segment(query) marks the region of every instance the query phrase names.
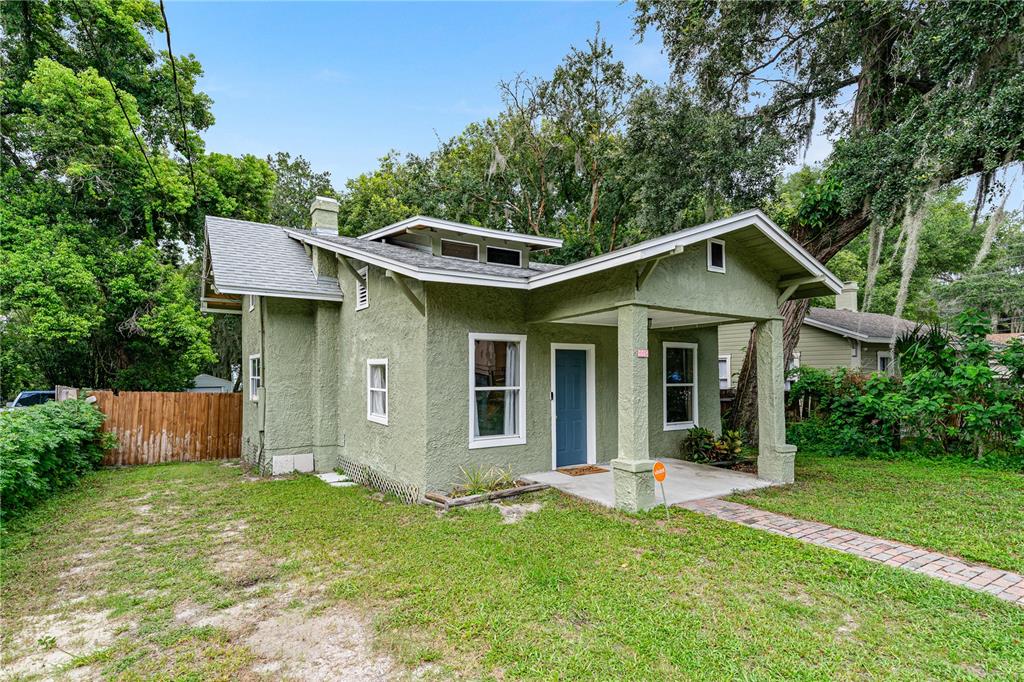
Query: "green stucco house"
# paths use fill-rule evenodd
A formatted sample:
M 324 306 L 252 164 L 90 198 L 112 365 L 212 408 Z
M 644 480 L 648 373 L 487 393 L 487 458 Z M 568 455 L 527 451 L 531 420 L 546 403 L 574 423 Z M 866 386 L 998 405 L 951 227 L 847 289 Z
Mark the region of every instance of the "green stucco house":
M 679 442 L 695 424 L 720 431 L 718 326 L 738 322 L 754 324 L 758 338 L 759 422 L 759 476 L 775 481 L 792 482 L 795 447 L 785 443 L 780 301 L 839 293 L 841 282 L 759 211 L 749 211 L 564 266 L 543 263 L 543 254 L 562 245 L 558 240 L 417 216 L 352 239 L 337 235 L 337 202 L 319 197 L 311 208 L 311 231 L 208 216 L 202 299 L 204 311 L 241 315 L 244 368 L 243 456 L 265 472 L 362 467 L 378 480 L 420 491 L 449 490 L 462 478 L 462 470 L 497 465 L 522 474 L 582 463 L 611 462 L 617 506 L 638 510 L 654 505 L 653 457 L 675 455 Z

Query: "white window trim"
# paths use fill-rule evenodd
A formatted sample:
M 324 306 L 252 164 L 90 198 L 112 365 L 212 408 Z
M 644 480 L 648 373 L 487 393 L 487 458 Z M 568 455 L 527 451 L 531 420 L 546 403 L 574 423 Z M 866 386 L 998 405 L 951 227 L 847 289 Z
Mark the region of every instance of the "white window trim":
M 368 266 L 365 266 L 356 271 L 362 279 L 361 283 L 357 278 L 356 287 L 356 306 L 355 308 L 357 311 L 365 309 L 369 307 L 368 272 Z M 365 292 L 365 296 L 360 296 L 360 291 Z M 360 303 L 360 298 L 364 299 L 362 303 Z
M 699 373 L 698 356 L 698 344 L 685 342 L 673 342 L 667 341 L 662 343 L 662 356 L 663 364 L 661 376 L 663 404 L 663 431 L 669 431 L 690 429 L 698 425 L 699 421 L 698 398 L 698 377 Z M 694 375 L 692 384 L 693 390 L 693 420 L 682 422 L 668 422 L 667 405 L 667 395 L 669 386 L 689 386 L 689 383 L 675 384 L 668 384 L 666 380 L 667 374 L 667 352 L 668 348 L 687 348 L 693 350 Z
M 719 355 L 718 358 L 719 362 L 726 360 L 726 385 L 723 389 L 729 389 L 732 387 L 731 372 L 731 355 L 725 354 L 727 355 Z M 721 381 L 721 377 L 719 377 L 719 384 L 720 390 L 722 390 Z
M 513 267 L 522 267 L 523 254 L 521 250 L 504 247 L 502 247 L 487 245 L 485 251 L 486 262 L 491 263 L 490 256 L 491 249 L 497 250 L 506 251 L 518 254 L 519 262 Z M 505 265 L 509 265 L 502 263 L 494 263 L 492 264 Z
M 785 390 L 790 390 L 794 381 L 788 378 L 791 371 L 801 368 L 801 351 L 794 351 L 790 363 L 785 372 L 786 378 L 784 382 Z
M 389 409 L 389 403 L 388 399 L 390 376 L 387 358 L 380 358 L 376 359 L 367 359 L 367 365 L 366 378 L 367 420 L 384 425 L 388 425 Z M 384 389 L 375 389 L 371 388 L 371 371 L 373 366 L 384 366 Z M 379 415 L 371 412 L 372 406 L 371 394 L 374 391 L 383 391 L 384 395 L 384 415 Z
M 880 372 L 892 372 L 893 360 L 891 351 L 878 351 L 876 354 L 876 369 Z M 881 360 L 884 358 L 888 359 L 888 366 L 885 370 L 881 366 Z
M 468 345 L 468 448 L 473 449 L 526 444 L 526 335 L 482 333 L 470 333 Z M 476 341 L 500 341 L 519 342 L 520 362 L 518 383 L 519 397 L 518 436 L 494 436 L 480 437 L 474 436 L 474 415 L 476 403 L 475 396 L 476 392 L 474 369 Z
M 457 260 L 470 262 L 475 261 L 479 262 L 480 250 L 480 245 L 474 242 L 470 242 L 462 240 L 444 238 L 440 238 L 439 251 L 439 255 L 444 258 L 449 258 Z M 443 252 L 444 243 L 446 242 L 454 243 L 472 246 L 476 251 L 476 255 L 474 259 L 463 258 L 456 256 L 445 256 Z
M 252 402 L 258 402 L 259 398 L 259 390 L 262 386 L 262 363 L 261 354 L 253 354 L 248 356 L 247 377 L 247 381 L 249 392 L 249 400 Z M 258 385 L 254 387 L 253 382 L 254 377 L 252 372 L 253 360 L 259 360 L 260 368 L 260 372 L 258 378 Z
M 552 343 L 550 347 L 551 369 L 550 377 L 551 389 L 551 419 L 552 469 L 557 469 L 556 404 L 556 370 L 555 365 L 557 349 L 586 351 L 587 421 L 587 464 L 596 464 L 596 379 L 595 358 L 596 348 L 594 344 L 580 344 Z
M 726 273 L 726 246 L 724 241 L 719 239 L 708 239 L 707 244 L 707 268 L 709 272 Z M 720 267 L 712 265 L 712 246 L 714 243 L 722 246 L 722 264 Z

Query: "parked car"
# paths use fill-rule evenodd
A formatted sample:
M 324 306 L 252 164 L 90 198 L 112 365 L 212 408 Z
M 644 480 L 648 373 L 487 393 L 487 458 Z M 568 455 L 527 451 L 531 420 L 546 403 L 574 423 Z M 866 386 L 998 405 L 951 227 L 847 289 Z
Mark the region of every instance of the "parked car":
M 7 403 L 7 408 L 11 409 L 31 406 L 41 404 L 55 399 L 55 390 L 37 390 L 35 391 L 23 391 L 18 394 L 14 401 Z

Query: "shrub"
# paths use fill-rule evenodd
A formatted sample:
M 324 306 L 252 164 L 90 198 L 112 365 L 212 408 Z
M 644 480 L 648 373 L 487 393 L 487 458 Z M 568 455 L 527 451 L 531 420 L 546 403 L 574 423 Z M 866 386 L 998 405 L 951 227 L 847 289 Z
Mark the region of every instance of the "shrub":
M 895 343 L 901 377 L 880 373 L 864 376 L 840 370 L 825 374 L 819 370 L 801 370 L 791 392 L 815 406 L 807 422 L 789 425 L 792 442 L 803 449 L 841 454 L 893 453 L 906 440 L 922 455 L 973 456 L 979 460 L 1017 458 L 1024 454 L 1024 344 L 1014 343 L 998 353 L 986 339 L 987 323 L 984 317 L 968 310 L 956 318 L 953 333 L 940 328 L 918 329 L 899 338 Z
M 717 438 L 713 431 L 700 427 L 696 427 L 689 430 L 687 438 L 680 442 L 679 449 L 680 457 L 685 460 L 701 463 L 729 461 L 740 458 L 744 449 L 744 444 L 741 432 L 734 430 L 724 432 L 721 438 Z
M 679 443 L 679 453 L 682 459 L 695 462 L 707 462 L 712 461 L 712 455 L 716 438 L 714 432 L 701 426 L 690 429 L 686 438 Z
M 453 495 L 457 497 L 479 494 L 511 488 L 516 485 L 516 480 L 510 468 L 504 469 L 495 466 L 490 468 L 476 467 L 470 469 L 462 468 L 462 480 L 453 491 Z
M 105 448 L 110 447 L 112 435 L 100 435 L 99 429 L 105 416 L 93 405 L 81 400 L 69 400 L 61 402 L 50 402 L 37 406 L 0 413 L 0 516 L 9 518 L 54 493 L 71 485 L 101 462 Z

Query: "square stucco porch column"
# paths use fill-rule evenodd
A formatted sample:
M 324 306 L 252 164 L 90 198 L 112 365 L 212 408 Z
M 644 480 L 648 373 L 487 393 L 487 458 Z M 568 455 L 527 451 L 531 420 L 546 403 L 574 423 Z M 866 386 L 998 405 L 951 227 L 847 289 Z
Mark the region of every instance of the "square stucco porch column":
M 781 319 L 772 319 L 757 323 L 756 330 L 758 435 L 758 477 L 778 483 L 792 483 L 794 479 L 794 465 L 796 446 L 786 444 L 784 394 L 783 323 Z
M 650 458 L 648 420 L 648 357 L 641 357 L 648 349 L 648 316 L 646 307 L 637 305 L 625 305 L 618 308 L 617 320 L 618 328 L 617 347 L 618 369 L 618 457 L 612 461 L 616 507 L 627 511 L 645 510 L 654 506 L 655 500 L 652 470 L 655 462 Z

